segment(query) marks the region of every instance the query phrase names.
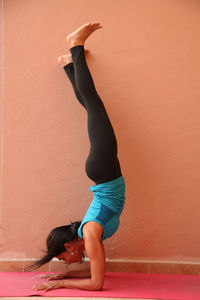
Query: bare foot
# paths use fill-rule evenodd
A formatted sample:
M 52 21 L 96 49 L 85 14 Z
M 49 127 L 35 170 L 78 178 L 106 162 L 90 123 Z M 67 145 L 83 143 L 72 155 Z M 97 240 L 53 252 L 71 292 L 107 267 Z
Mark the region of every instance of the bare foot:
M 67 65 L 68 64 L 74 62 L 72 61 L 72 57 L 71 53 L 67 54 L 66 54 L 59 56 L 57 60 L 59 64 L 63 67 Z M 90 50 L 85 49 L 85 53 L 86 55 L 89 51 Z
M 71 54 L 65 54 L 67 55 L 63 55 L 59 56 L 57 60 L 59 64 L 63 67 L 68 64 L 72 62 L 72 59 Z
M 94 23 L 90 22 L 83 25 L 73 32 L 66 37 L 67 44 L 69 49 L 75 46 L 80 45 L 84 45 L 84 44 L 86 40 L 94 31 L 98 29 L 103 28 L 103 26 L 98 23 Z

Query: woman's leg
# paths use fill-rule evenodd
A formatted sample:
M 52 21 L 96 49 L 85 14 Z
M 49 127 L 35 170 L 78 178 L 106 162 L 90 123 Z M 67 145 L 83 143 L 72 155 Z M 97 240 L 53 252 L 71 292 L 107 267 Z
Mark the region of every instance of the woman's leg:
M 117 157 L 117 143 L 114 131 L 102 101 L 96 91 L 93 80 L 86 62 L 85 54 L 83 44 L 69 48 L 72 55 L 75 77 L 76 86 L 84 102 L 88 115 L 88 132 L 91 146 L 89 155 L 86 162 L 86 172 L 89 178 L 93 180 L 97 184 L 112 180 L 121 176 L 122 176 L 119 161 Z
M 68 64 L 63 67 L 66 73 L 67 74 L 70 81 L 74 90 L 76 96 L 78 100 L 84 107 L 85 109 L 85 105 L 82 97 L 79 92 L 76 85 L 75 78 L 73 63 L 70 63 Z

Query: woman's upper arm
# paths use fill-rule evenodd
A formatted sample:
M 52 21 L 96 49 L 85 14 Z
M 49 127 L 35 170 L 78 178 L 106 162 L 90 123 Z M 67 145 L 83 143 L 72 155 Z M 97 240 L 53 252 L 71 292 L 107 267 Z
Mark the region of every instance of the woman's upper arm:
M 104 280 L 105 266 L 105 251 L 104 246 L 101 240 L 102 231 L 99 224 L 94 222 L 88 222 L 84 227 L 83 234 L 85 242 L 85 249 L 90 261 L 91 280 L 93 285 L 96 290 L 101 290 L 103 287 Z M 94 223 L 96 224 L 91 224 Z

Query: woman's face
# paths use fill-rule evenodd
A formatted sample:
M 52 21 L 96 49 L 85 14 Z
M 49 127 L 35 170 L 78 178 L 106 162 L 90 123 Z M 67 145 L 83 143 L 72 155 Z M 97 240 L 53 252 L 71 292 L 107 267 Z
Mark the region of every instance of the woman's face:
M 66 264 L 76 263 L 78 262 L 82 262 L 82 252 L 83 252 L 81 248 L 77 245 L 73 243 L 73 244 L 68 243 L 64 245 L 66 250 L 59 255 L 55 257 L 58 258 L 58 259 L 66 262 Z
M 58 256 L 55 257 L 58 258 L 58 259 L 66 262 L 66 264 L 68 264 L 80 262 L 82 261 L 82 252 L 80 253 L 69 253 L 67 250 L 63 252 Z

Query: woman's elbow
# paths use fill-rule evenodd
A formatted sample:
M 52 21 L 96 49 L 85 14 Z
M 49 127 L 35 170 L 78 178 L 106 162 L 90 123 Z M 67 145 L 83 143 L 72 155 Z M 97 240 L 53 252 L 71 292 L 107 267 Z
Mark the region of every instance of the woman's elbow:
M 93 283 L 92 286 L 92 290 L 96 291 L 100 291 L 103 290 L 103 283 Z
M 94 285 L 93 288 L 94 291 L 99 291 L 103 290 L 103 285 Z

